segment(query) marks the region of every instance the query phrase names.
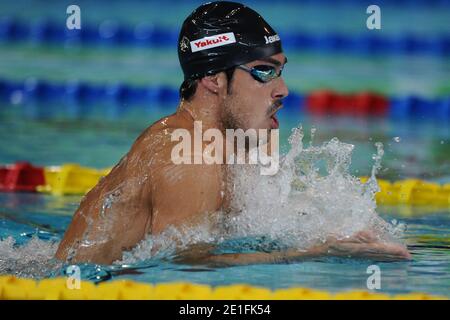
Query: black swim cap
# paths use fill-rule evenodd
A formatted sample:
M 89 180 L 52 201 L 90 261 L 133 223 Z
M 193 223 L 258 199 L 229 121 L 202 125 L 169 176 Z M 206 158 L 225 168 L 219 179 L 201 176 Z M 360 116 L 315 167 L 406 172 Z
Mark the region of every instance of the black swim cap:
M 197 79 L 223 71 L 229 68 L 282 52 L 281 42 L 279 37 L 269 24 L 256 12 L 242 4 L 225 1 L 218 1 L 205 4 L 199 7 L 190 14 L 183 23 L 178 40 L 178 55 L 184 74 L 185 80 Z

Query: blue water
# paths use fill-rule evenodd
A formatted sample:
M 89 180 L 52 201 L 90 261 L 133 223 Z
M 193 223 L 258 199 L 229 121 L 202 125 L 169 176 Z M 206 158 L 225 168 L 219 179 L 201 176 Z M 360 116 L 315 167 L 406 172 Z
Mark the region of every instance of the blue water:
M 44 119 L 24 119 L 22 114 L 17 110 L 0 112 L 4 121 L 0 129 L 5 140 L 12 142 L 1 146 L 0 161 L 6 163 L 19 159 L 25 159 L 40 165 L 48 165 L 75 162 L 99 168 L 113 165 L 129 147 L 141 130 L 161 114 L 156 113 L 141 121 L 130 114 L 114 120 L 93 117 L 84 120 Z M 153 283 L 164 281 L 189 281 L 214 285 L 237 283 L 246 283 L 273 288 L 300 286 L 337 291 L 347 289 L 366 289 L 367 267 L 376 262 L 339 259 L 323 259 L 291 264 L 242 266 L 216 269 L 198 266 L 180 265 L 155 258 L 127 266 L 104 266 L 82 265 L 83 278 L 95 281 L 105 281 L 124 278 Z M 381 140 L 385 142 L 387 163 L 397 167 L 382 171 L 382 176 L 397 178 L 404 176 L 423 176 L 436 181 L 449 182 L 448 157 L 441 159 L 437 156 L 448 147 L 448 132 L 425 124 L 416 126 L 408 121 L 394 125 L 388 120 L 379 120 L 383 125 L 363 121 L 359 125 L 352 120 L 343 118 L 329 122 L 300 116 L 286 115 L 279 118 L 282 125 L 281 138 L 283 142 L 298 119 L 308 127 L 317 126 L 316 144 L 336 136 L 355 145 L 353 174 L 368 175 L 372 163 L 371 156 L 374 152 L 373 142 Z M 382 292 L 394 293 L 419 291 L 450 296 L 450 215 L 448 210 L 430 212 L 430 208 L 384 207 L 377 211 L 388 221 L 394 219 L 406 224 L 405 241 L 413 256 L 413 262 L 375 263 L 382 269 Z M 0 238 L 4 240 L 11 235 L 16 241 L 15 247 L 23 246 L 35 236 L 47 242 L 60 241 L 80 200 L 81 196 L 69 196 L 59 197 L 42 194 L 20 193 L 0 193 Z M 42 266 L 38 272 L 27 265 L 13 264 L 9 272 L 33 277 L 64 275 L 64 269 L 46 269 L 45 261 L 40 260 Z M 233 250 L 242 249 L 245 243 L 238 240 Z M 391 139 L 399 134 L 403 139 L 397 143 Z M 416 157 L 415 163 L 407 164 L 411 155 Z M 14 259 L 8 254 L 2 251 L 3 259 Z M 343 126 L 347 122 L 354 122 L 354 127 Z M 366 132 L 362 137 L 354 132 Z M 287 149 L 284 141 L 281 149 Z
M 400 293 L 418 291 L 450 296 L 450 242 L 449 238 L 450 228 L 450 217 L 447 211 L 421 215 L 419 209 L 413 217 L 384 214 L 381 208 L 382 215 L 386 220 L 396 219 L 407 224 L 408 228 L 405 234 L 405 239 L 414 261 L 385 263 L 340 259 L 318 259 L 306 262 L 286 264 L 240 266 L 217 269 L 199 266 L 180 265 L 165 261 L 153 259 L 126 266 L 105 266 L 81 265 L 83 278 L 98 282 L 114 279 L 129 279 L 151 283 L 170 281 L 188 281 L 213 285 L 244 283 L 272 288 L 272 289 L 299 286 L 335 291 L 350 289 L 359 289 L 366 290 L 367 266 L 377 264 L 381 271 L 381 292 Z M 2 193 L 0 197 L 0 237 L 13 236 L 17 241 L 17 245 L 25 245 L 33 236 L 48 241 L 58 241 L 63 235 L 65 229 L 70 222 L 72 213 L 76 208 L 79 197 L 55 197 L 37 194 L 10 194 Z M 47 275 L 64 275 L 64 269 L 47 271 Z

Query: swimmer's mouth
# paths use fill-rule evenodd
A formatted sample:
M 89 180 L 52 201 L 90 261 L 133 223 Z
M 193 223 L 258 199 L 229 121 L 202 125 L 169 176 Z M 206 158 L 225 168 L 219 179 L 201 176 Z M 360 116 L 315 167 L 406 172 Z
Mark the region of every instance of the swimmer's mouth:
M 277 100 L 269 109 L 269 116 L 272 117 L 276 112 L 283 107 L 283 104 L 281 100 Z
M 272 121 L 271 125 L 272 129 L 278 129 L 279 127 L 279 122 L 276 116 L 277 111 L 283 107 L 282 101 L 280 100 L 278 100 L 272 105 L 270 109 L 271 111 L 269 114 L 270 117 Z

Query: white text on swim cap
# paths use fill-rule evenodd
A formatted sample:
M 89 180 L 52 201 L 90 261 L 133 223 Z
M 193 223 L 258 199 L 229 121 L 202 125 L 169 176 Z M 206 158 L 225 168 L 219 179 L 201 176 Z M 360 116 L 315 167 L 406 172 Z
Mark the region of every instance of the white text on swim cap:
M 234 43 L 236 42 L 235 37 L 233 32 L 229 32 L 231 33 L 225 33 L 203 38 L 201 39 L 195 40 L 190 42 L 190 44 L 192 52 L 195 52 L 212 48 Z
M 270 37 L 264 36 L 266 43 L 264 44 L 268 44 L 278 41 L 280 41 L 280 38 L 278 34 L 272 36 L 268 36 Z

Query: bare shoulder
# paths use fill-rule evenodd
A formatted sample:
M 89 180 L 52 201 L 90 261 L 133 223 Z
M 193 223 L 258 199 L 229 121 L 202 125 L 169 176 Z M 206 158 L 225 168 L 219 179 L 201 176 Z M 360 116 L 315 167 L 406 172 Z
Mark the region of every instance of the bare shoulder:
M 179 115 L 175 117 L 164 119 L 149 130 L 148 137 L 141 140 L 142 150 L 146 150 L 151 179 L 151 197 L 153 217 L 151 230 L 153 234 L 157 234 L 163 230 L 169 225 L 177 226 L 197 217 L 203 213 L 213 212 L 219 209 L 222 203 L 223 177 L 222 166 L 218 164 L 210 164 L 178 163 L 173 157 L 175 148 L 180 142 L 178 138 L 172 139 L 172 135 L 176 129 L 185 129 L 193 137 L 194 126 L 192 119 Z
M 123 249 L 132 247 L 143 238 L 150 228 L 152 212 L 151 199 L 152 172 L 156 171 L 152 166 L 153 159 L 158 156 L 163 147 L 170 139 L 170 128 L 180 125 L 188 125 L 175 114 L 157 121 L 142 132 L 129 151 L 99 183 L 84 196 L 61 243 L 56 256 L 62 260 L 66 260 L 70 257 L 77 261 L 90 261 L 109 262 L 120 257 Z
M 140 147 L 144 144 L 150 144 L 152 146 L 162 145 L 159 143 L 154 142 L 161 142 L 170 141 L 173 132 L 178 129 L 185 129 L 190 131 L 193 130 L 193 121 L 187 117 L 183 112 L 177 112 L 162 118 L 156 121 L 142 132 L 135 142 L 133 147 Z
M 126 165 L 132 167 L 138 163 L 141 166 L 145 164 L 151 165 L 157 162 L 165 162 L 170 159 L 170 151 L 176 142 L 172 141 L 172 134 L 175 130 L 180 129 L 192 130 L 193 126 L 193 122 L 182 113 L 178 112 L 162 118 L 156 121 L 142 132 L 135 141 L 126 156 L 124 157 L 127 163 Z

